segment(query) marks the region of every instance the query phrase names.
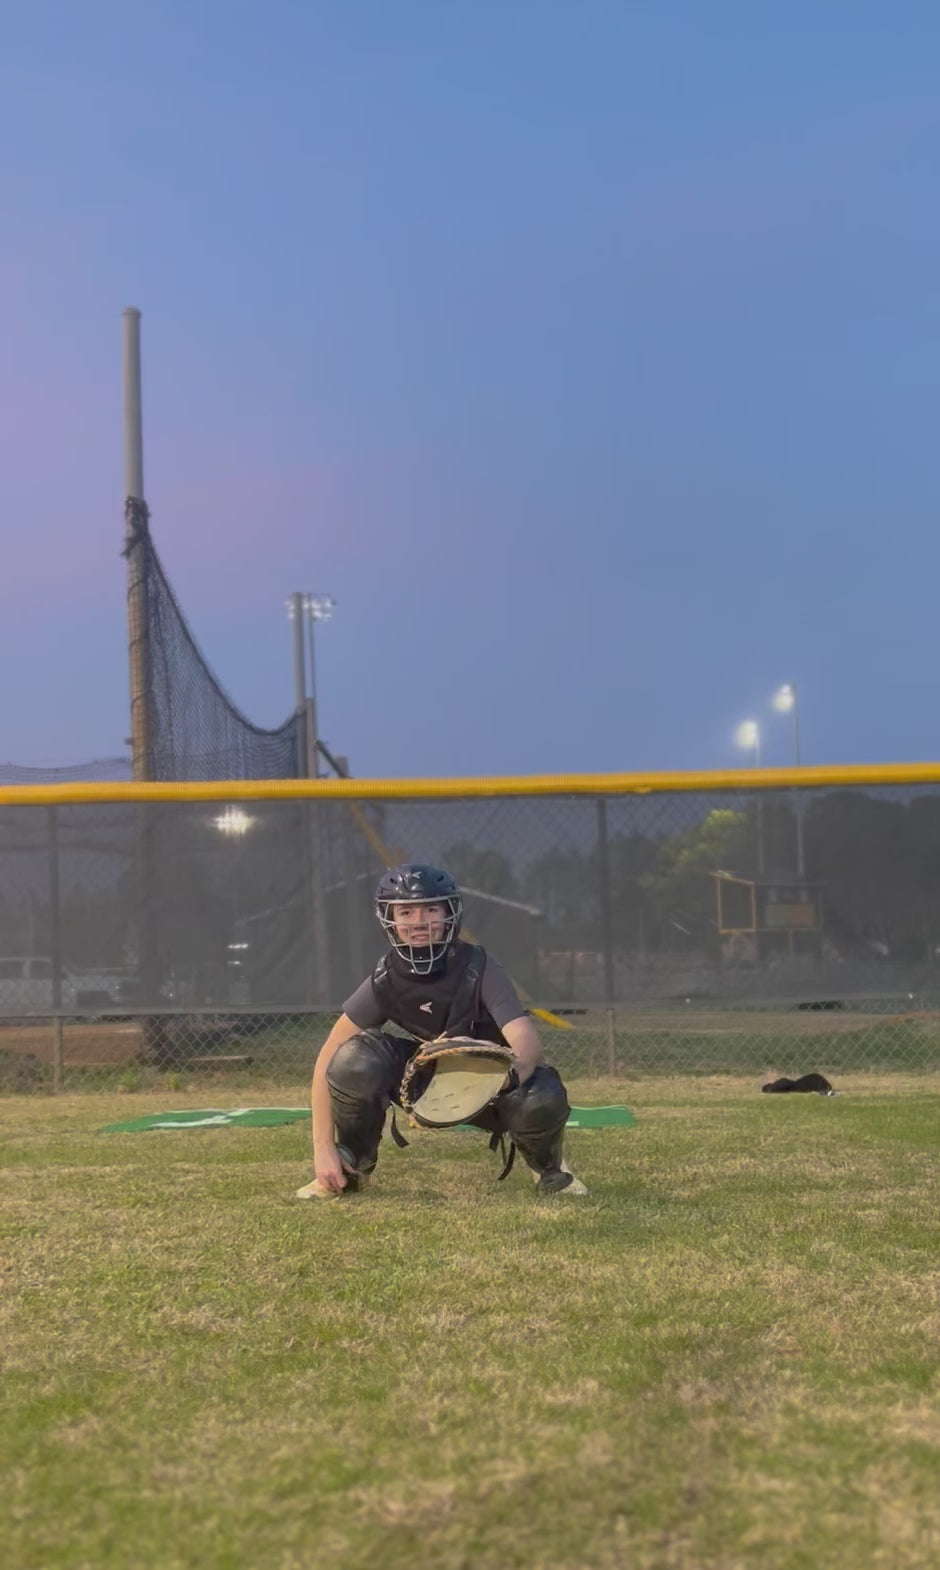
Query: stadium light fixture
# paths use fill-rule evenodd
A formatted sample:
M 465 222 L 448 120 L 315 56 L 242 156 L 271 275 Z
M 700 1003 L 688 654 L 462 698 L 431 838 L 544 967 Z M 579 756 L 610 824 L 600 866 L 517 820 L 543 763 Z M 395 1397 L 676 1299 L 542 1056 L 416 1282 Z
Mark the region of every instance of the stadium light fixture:
M 248 815 L 240 807 L 230 806 L 225 808 L 223 812 L 212 820 L 214 827 L 223 834 L 230 837 L 243 837 L 253 825 L 257 823 L 257 818 Z
M 331 595 L 304 595 L 303 608 L 310 621 L 315 622 L 326 622 L 330 620 L 337 604 Z
M 747 720 L 740 724 L 735 733 L 735 743 L 744 750 L 753 750 L 755 767 L 760 767 L 760 727 L 755 720 Z M 763 803 L 759 790 L 756 795 L 757 861 L 759 875 L 763 875 L 765 868 L 765 856 L 763 814 Z
M 336 606 L 336 600 L 330 595 L 301 594 L 288 596 L 285 601 L 288 618 L 292 622 L 296 614 L 296 605 L 299 599 L 302 614 L 311 621 L 329 621 Z
M 755 755 L 754 760 L 756 766 L 760 766 L 760 728 L 756 721 L 748 720 L 741 723 L 735 731 L 735 744 L 745 750 L 753 750 Z
M 772 702 L 774 709 L 783 714 L 791 713 L 793 717 L 793 732 L 795 766 L 800 767 L 801 759 L 799 718 L 799 709 L 797 691 L 793 684 L 788 683 L 780 687 L 773 697 Z

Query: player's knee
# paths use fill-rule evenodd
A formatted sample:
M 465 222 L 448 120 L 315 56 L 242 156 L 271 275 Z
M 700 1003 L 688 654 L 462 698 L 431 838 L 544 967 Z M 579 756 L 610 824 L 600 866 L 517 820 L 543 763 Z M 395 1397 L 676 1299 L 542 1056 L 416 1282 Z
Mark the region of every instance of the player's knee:
M 380 1040 L 371 1032 L 364 1032 L 349 1038 L 338 1047 L 327 1068 L 326 1077 L 330 1089 L 346 1101 L 371 1102 L 388 1096 L 390 1075 Z
M 552 1133 L 564 1127 L 571 1111 L 564 1085 L 556 1070 L 547 1065 L 539 1064 L 526 1082 L 501 1098 L 503 1115 L 507 1130 L 525 1136 Z

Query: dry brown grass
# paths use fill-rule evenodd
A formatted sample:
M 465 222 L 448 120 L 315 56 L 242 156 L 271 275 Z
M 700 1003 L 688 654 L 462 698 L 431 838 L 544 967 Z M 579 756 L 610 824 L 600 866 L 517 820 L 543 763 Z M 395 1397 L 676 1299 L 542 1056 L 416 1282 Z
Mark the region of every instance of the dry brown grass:
M 940 1078 L 853 1076 L 837 1099 L 761 1097 L 755 1081 L 715 1077 L 572 1085 L 574 1099 L 629 1102 L 638 1116 L 636 1129 L 571 1135 L 571 1153 L 593 1189 L 583 1204 L 539 1203 L 521 1171 L 498 1187 L 483 1142 L 468 1134 L 416 1135 L 408 1152 L 385 1151 L 374 1188 L 352 1202 L 300 1206 L 291 1193 L 307 1172 L 307 1127 L 99 1135 L 103 1123 L 155 1109 L 152 1095 L 0 1101 L 3 1144 L 0 1340 L 5 1356 L 3 1535 L 18 1570 L 167 1570 L 310 1570 L 310 1566 L 518 1570 L 935 1570 L 938 1536 L 938 1181 L 935 1154 Z M 296 1086 L 267 1100 L 293 1104 Z M 196 1090 L 166 1100 L 198 1105 Z

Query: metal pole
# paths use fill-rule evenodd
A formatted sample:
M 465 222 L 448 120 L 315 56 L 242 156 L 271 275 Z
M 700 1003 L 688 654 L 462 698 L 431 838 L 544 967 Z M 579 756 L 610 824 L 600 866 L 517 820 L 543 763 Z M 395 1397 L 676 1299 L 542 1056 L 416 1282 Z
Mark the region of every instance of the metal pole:
M 129 307 L 122 314 L 123 438 L 123 469 L 125 508 L 125 555 L 128 564 L 127 607 L 131 723 L 132 771 L 134 780 L 147 781 L 151 772 L 151 732 L 149 696 L 149 631 L 147 611 L 147 583 L 149 559 L 149 520 L 143 489 L 142 386 L 141 378 L 140 311 Z
M 53 1093 L 60 1093 L 63 1086 L 64 1059 L 62 1009 L 62 963 L 59 854 L 58 839 L 58 808 L 51 804 L 47 810 L 49 894 L 50 918 L 50 954 L 53 1026 Z
M 314 638 L 314 617 L 311 610 L 307 612 L 307 637 L 310 681 L 306 704 L 307 759 L 308 761 L 307 772 L 309 778 L 319 778 L 318 738 Z
M 612 920 L 607 805 L 606 798 L 600 797 L 596 802 L 597 820 L 597 843 L 604 974 L 604 992 L 607 1005 L 607 1071 L 612 1077 L 616 1070 L 616 1045 L 614 999 L 613 925 Z
M 312 801 L 301 805 L 306 843 L 306 861 L 309 868 L 310 911 L 316 986 L 316 994 L 311 1001 L 321 1004 L 330 1004 L 329 953 L 328 932 L 324 891 L 320 804 Z M 303 620 L 307 613 L 304 593 L 293 593 L 290 598 L 293 640 L 295 703 L 301 722 L 298 727 L 298 773 L 302 778 L 316 777 L 316 754 L 307 684 Z
M 148 591 L 151 557 L 148 510 L 144 496 L 140 310 L 129 308 L 122 313 L 123 460 L 125 531 L 124 555 L 127 561 L 127 612 L 132 764 L 133 780 L 146 781 L 153 777 L 153 718 L 151 709 L 150 654 Z M 135 857 L 138 976 L 142 998 L 149 1004 L 157 994 L 158 964 L 156 952 L 152 868 L 155 863 L 152 839 L 153 826 L 148 805 L 141 802 L 135 815 Z M 141 1020 L 143 1057 L 149 1061 L 158 1061 L 160 1040 L 159 1020 L 149 1015 Z
M 798 787 L 796 794 L 796 803 L 797 865 L 798 875 L 801 879 L 805 877 L 805 863 L 803 821 L 803 802 L 801 793 Z M 793 717 L 795 761 L 798 769 L 801 765 L 801 755 L 798 696 L 797 690 L 794 685 Z
M 349 948 L 348 956 L 350 973 L 358 983 L 366 969 L 362 938 L 361 905 L 358 872 L 358 859 L 356 855 L 350 815 L 345 811 L 340 818 L 340 839 L 342 862 L 342 873 L 345 889 L 346 916 Z M 347 757 L 337 757 L 339 777 L 349 778 L 349 765 Z
M 141 312 L 135 308 L 126 308 L 122 315 L 124 469 L 124 496 L 144 499 L 143 467 L 142 395 L 140 332 Z
M 765 856 L 762 795 L 758 788 L 756 795 L 756 806 L 758 853 L 758 872 L 761 876 L 765 870 Z M 760 739 L 758 730 L 755 741 L 755 767 L 759 769 L 761 760 L 760 755 Z
M 292 642 L 295 706 L 295 712 L 298 717 L 297 768 L 299 777 L 307 777 L 306 696 L 306 678 L 303 631 L 303 610 L 304 596 L 299 593 L 292 593 L 288 602 L 292 633 Z
M 614 995 L 614 969 L 608 833 L 606 800 L 602 797 L 596 801 L 598 870 L 598 887 L 601 922 L 601 934 L 604 974 L 604 995 L 606 1003 L 612 1003 Z

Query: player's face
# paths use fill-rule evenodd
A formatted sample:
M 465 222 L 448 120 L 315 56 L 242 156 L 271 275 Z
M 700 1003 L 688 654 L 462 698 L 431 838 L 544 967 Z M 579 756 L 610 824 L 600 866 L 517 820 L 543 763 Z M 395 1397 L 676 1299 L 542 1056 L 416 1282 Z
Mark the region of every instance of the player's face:
M 439 902 L 394 903 L 392 910 L 392 917 L 398 939 L 401 943 L 417 947 L 427 947 L 432 943 L 441 942 L 444 936 L 448 914 L 447 907 Z

